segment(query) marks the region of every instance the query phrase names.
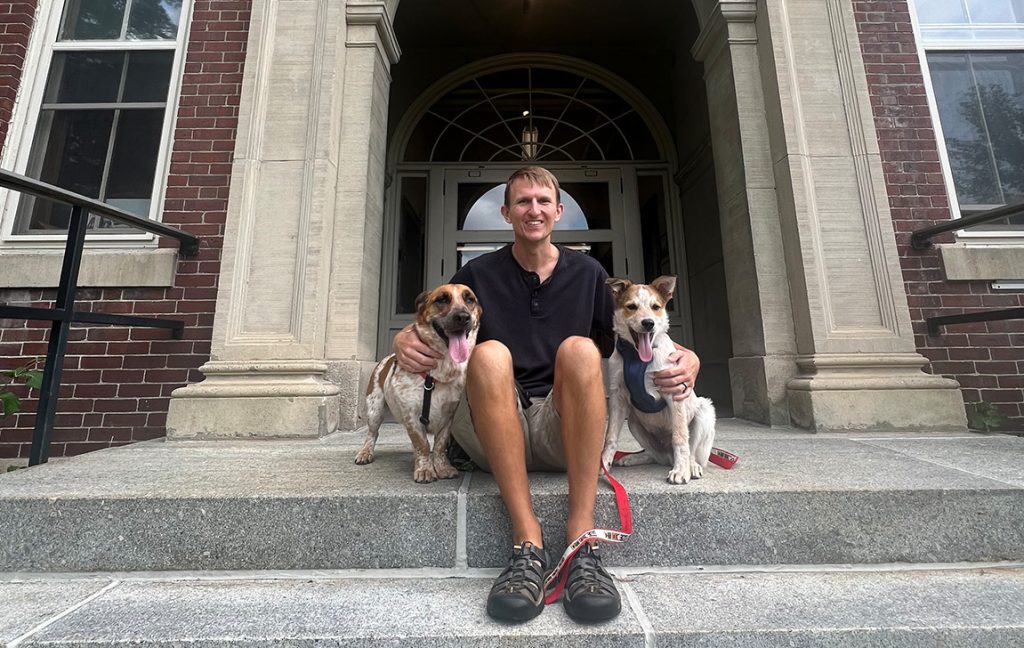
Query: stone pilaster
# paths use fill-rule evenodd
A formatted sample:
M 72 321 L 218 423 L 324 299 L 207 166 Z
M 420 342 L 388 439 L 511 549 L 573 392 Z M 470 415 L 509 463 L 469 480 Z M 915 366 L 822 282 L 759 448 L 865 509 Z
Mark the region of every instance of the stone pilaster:
M 337 276 L 336 234 L 343 237 L 348 223 L 337 219 L 345 199 L 346 165 L 358 165 L 351 151 L 341 154 L 348 119 L 363 108 L 349 98 L 348 26 L 344 4 L 329 0 L 254 0 L 249 38 L 212 347 L 211 360 L 201 368 L 207 379 L 174 392 L 167 423 L 169 438 L 318 436 L 330 433 L 338 427 L 342 390 L 328 379 L 326 348 L 331 283 Z M 380 3 L 362 3 L 372 13 Z
M 768 135 L 762 73 L 755 22 L 757 15 L 756 1 L 722 2 L 707 14 L 700 37 L 693 49 L 694 56 L 704 63 L 718 192 L 728 299 L 731 316 L 733 356 L 729 364 L 735 415 L 758 422 L 784 425 L 790 423 L 785 383 L 796 374 L 796 344 Z
M 790 416 L 795 425 L 815 430 L 930 429 L 961 429 L 966 426 L 962 398 L 956 382 L 922 372 L 927 359 L 917 354 L 906 301 L 852 7 L 846 0 L 761 0 L 754 21 L 768 129 L 768 153 L 771 159 L 796 346 L 798 374 L 785 383 Z M 737 103 L 742 106 L 747 88 L 737 82 Z
M 343 69 L 345 92 L 340 139 L 340 152 L 330 292 L 327 306 L 326 356 L 330 365 L 330 378 L 340 386 L 340 425 L 344 430 L 358 427 L 358 410 L 368 375 L 376 354 L 383 224 L 388 103 L 391 79 L 390 66 L 397 61 L 400 54 L 386 5 L 379 2 L 350 2 L 346 8 L 345 64 Z

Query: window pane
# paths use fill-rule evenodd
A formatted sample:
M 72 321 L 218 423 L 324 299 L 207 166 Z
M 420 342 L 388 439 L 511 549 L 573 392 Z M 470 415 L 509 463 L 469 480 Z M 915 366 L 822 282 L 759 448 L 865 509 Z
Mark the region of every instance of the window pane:
M 137 51 L 128 54 L 128 66 L 122 100 L 126 102 L 166 102 L 167 98 L 173 57 L 173 52 L 167 51 Z
M 560 185 L 560 196 L 564 209 L 561 219 L 555 224 L 555 230 L 611 229 L 610 220 L 608 184 L 603 182 L 569 182 Z M 500 209 L 504 202 L 505 183 L 459 183 L 458 188 L 459 213 L 458 230 L 511 230 L 511 226 L 502 217 Z
M 124 52 L 58 52 L 54 55 L 44 99 L 45 103 L 111 103 L 116 101 L 120 84 L 124 56 Z
M 1024 53 L 1018 52 L 928 54 L 928 59 L 956 189 L 962 212 L 977 211 L 1024 199 Z
M 125 8 L 125 0 L 69 0 L 66 8 L 60 33 L 59 40 L 85 40 L 116 39 L 120 38 Z
M 644 265 L 644 280 L 650 281 L 661 275 L 671 274 L 671 258 L 669 246 L 670 241 L 666 209 L 665 184 L 661 176 L 637 176 L 639 209 Z
M 1005 23 L 1022 22 L 1024 18 L 1024 1 L 1020 0 L 967 0 L 971 23 Z
M 164 114 L 164 109 L 147 110 L 122 110 L 119 118 L 104 200 L 114 205 L 148 218 Z
M 128 37 L 134 39 L 155 39 L 172 40 L 176 38 L 180 16 L 181 6 L 181 0 L 134 0 L 128 26 Z
M 103 171 L 114 114 L 112 110 L 51 111 L 45 109 L 41 115 L 30 163 L 29 175 L 51 184 L 94 198 L 99 197 Z M 67 227 L 67 218 L 70 208 L 42 201 L 34 205 L 29 201 L 23 201 L 20 231 L 27 229 L 61 229 Z
M 949 23 L 968 23 L 966 14 L 961 0 L 916 0 L 915 4 L 920 22 L 924 24 Z
M 959 200 L 962 205 L 999 204 L 999 192 L 994 163 L 989 153 L 989 145 L 976 88 L 973 81 L 967 54 L 929 54 L 928 58 L 942 127 Z

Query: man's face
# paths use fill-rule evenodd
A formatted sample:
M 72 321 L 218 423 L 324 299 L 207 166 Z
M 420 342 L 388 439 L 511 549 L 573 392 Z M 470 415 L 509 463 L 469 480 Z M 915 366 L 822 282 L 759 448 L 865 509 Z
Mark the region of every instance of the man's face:
M 560 219 L 563 211 L 563 205 L 557 202 L 554 187 L 534 183 L 527 179 L 518 179 L 512 182 L 509 193 L 509 205 L 502 206 L 501 212 L 506 221 L 511 224 L 517 241 L 539 242 L 549 238 L 556 222 Z

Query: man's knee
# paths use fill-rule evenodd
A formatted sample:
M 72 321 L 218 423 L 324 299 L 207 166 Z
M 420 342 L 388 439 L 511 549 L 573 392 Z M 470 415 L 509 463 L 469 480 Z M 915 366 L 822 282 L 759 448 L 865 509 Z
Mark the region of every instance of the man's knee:
M 600 365 L 601 355 L 597 346 L 590 338 L 579 336 L 571 336 L 562 342 L 557 350 L 556 363 L 564 365 L 568 363 L 575 367 L 594 367 Z
M 511 352 L 504 344 L 495 340 L 489 340 L 476 345 L 471 355 L 467 369 L 467 380 L 473 382 L 487 381 L 497 379 L 507 382 L 512 376 L 513 368 Z

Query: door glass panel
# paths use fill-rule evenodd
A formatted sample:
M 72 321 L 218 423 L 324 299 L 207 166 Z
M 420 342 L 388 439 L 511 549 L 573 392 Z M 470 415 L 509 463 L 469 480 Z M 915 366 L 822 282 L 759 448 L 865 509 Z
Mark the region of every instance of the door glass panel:
M 661 176 L 638 176 L 638 197 L 644 265 L 644 281 L 651 281 L 659 276 L 671 273 L 668 226 L 666 218 L 664 184 Z
M 399 195 L 398 245 L 396 281 L 396 312 L 400 314 L 415 313 L 415 299 L 422 290 L 424 281 L 424 249 L 427 200 L 427 177 L 402 177 Z
M 560 194 L 564 209 L 562 217 L 555 226 L 556 230 L 610 229 L 609 193 L 607 183 L 567 183 L 560 188 Z M 510 230 L 511 226 L 502 217 L 500 210 L 504 202 L 505 183 L 459 183 L 458 190 L 459 230 Z
M 562 243 L 567 247 L 589 255 L 597 259 L 609 275 L 613 277 L 613 255 L 611 242 L 590 242 L 588 243 Z M 479 256 L 501 248 L 506 243 L 467 243 L 457 247 L 457 267 L 462 268 L 465 264 Z

